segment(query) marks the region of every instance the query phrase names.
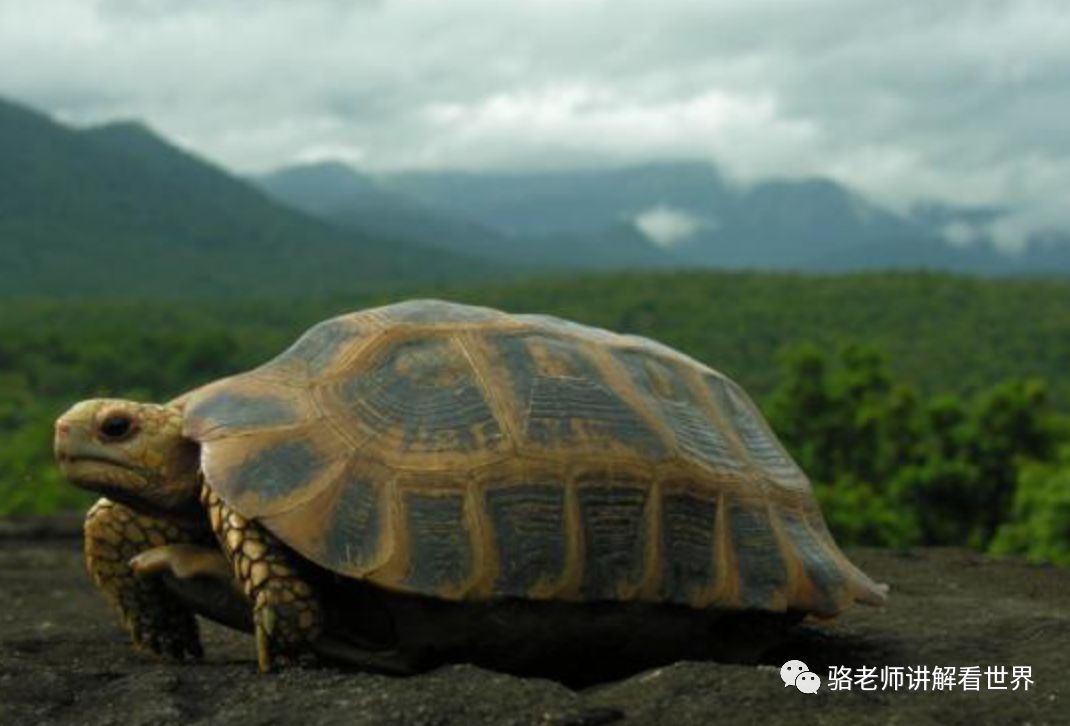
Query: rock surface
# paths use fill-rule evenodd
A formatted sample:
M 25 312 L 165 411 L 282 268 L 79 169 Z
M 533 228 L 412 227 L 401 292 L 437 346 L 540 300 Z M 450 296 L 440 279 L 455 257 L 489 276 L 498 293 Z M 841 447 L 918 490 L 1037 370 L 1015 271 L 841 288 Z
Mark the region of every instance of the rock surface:
M 185 664 L 162 663 L 129 647 L 106 603 L 95 593 L 81 564 L 80 542 L 65 524 L 0 522 L 0 723 L 5 724 L 304 724 L 412 724 L 434 726 L 453 724 L 539 724 L 546 725 L 764 723 L 774 722 L 840 724 L 871 722 L 920 724 L 1065 723 L 1070 720 L 1066 681 L 1070 665 L 1070 570 L 993 560 L 964 550 L 918 550 L 902 555 L 872 549 L 849 552 L 865 571 L 892 586 L 890 603 L 883 611 L 859 608 L 828 624 L 800 626 L 792 638 L 767 651 L 759 664 L 677 663 L 577 691 L 550 680 L 520 678 L 459 664 L 415 677 L 395 678 L 323 667 L 296 669 L 269 676 L 257 675 L 252 639 L 210 624 L 204 624 L 205 661 Z M 980 690 L 921 691 L 880 689 L 881 666 L 981 666 Z M 829 690 L 829 666 L 876 668 L 875 691 Z M 1030 666 L 1033 681 L 1028 690 L 988 690 L 984 672 L 987 666 Z M 824 681 L 815 695 L 783 686 L 778 667 L 788 659 L 801 659 Z

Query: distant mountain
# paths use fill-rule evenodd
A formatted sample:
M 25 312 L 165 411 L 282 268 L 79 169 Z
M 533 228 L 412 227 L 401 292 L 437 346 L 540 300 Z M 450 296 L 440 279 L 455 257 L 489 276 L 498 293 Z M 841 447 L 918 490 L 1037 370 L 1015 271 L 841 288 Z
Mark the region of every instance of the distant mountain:
M 827 180 L 806 179 L 795 181 L 777 180 L 760 183 L 748 189 L 736 190 L 720 208 L 716 226 L 703 230 L 680 245 L 677 253 L 692 263 L 733 267 L 754 267 L 766 269 L 810 269 L 819 260 L 831 254 L 862 249 L 885 243 L 917 242 L 928 238 L 924 231 L 886 211 L 871 204 L 840 185 Z
M 139 123 L 120 123 L 87 130 L 73 130 L 23 106 L 0 100 L 0 295 L 131 295 L 183 296 L 205 294 L 305 295 L 469 278 L 493 268 L 428 246 L 347 232 L 273 201 L 242 180 L 168 143 Z
M 696 162 L 665 162 L 618 169 L 526 173 L 421 172 L 383 175 L 377 178 L 383 186 L 521 238 L 568 232 L 589 232 L 632 222 L 636 216 L 662 203 L 688 210 L 717 213 L 721 202 L 730 192 L 712 165 Z
M 1019 255 L 1001 253 L 985 230 L 1009 210 L 992 207 L 960 208 L 932 203 L 903 216 L 881 207 L 842 185 L 826 179 L 771 180 L 744 187 L 725 180 L 711 164 L 699 162 L 659 162 L 618 169 L 527 173 L 425 172 L 366 175 L 340 164 L 321 164 L 285 169 L 256 181 L 276 199 L 350 229 L 425 241 L 450 251 L 530 267 L 584 269 L 694 267 L 773 269 L 825 272 L 883 269 L 932 269 L 985 274 L 1070 274 L 1070 237 L 1063 233 L 1036 234 Z
M 1044 233 L 1037 233 L 1030 236 L 1026 248 L 1018 258 L 1019 268 L 1024 272 L 1036 272 L 1066 274 L 1070 273 L 1070 233 L 1055 231 L 1051 231 Z
M 746 187 L 727 182 L 711 164 L 696 162 L 668 162 L 611 170 L 544 173 L 485 174 L 436 172 L 387 175 L 377 178 L 381 186 L 524 239 L 528 236 L 569 239 L 574 250 L 583 250 L 583 241 L 606 250 L 604 230 L 630 225 L 643 228 L 643 220 L 660 213 L 686 227 L 669 238 L 648 237 L 651 258 L 663 265 L 773 269 L 816 269 L 831 256 L 877 246 L 904 244 L 902 259 L 887 260 L 891 266 L 913 266 L 918 251 L 928 256 L 927 245 L 942 250 L 947 244 L 927 227 L 872 204 L 837 183 L 824 179 L 774 180 Z
M 471 221 L 479 212 L 464 208 L 446 209 L 440 204 L 428 203 L 406 190 L 387 187 L 393 179 L 368 176 L 336 162 L 291 167 L 252 179 L 257 186 L 276 199 L 338 225 L 363 232 L 424 241 L 450 251 L 531 268 L 584 268 L 659 267 L 675 262 L 640 233 L 629 218 L 604 213 L 590 216 L 590 226 L 543 220 L 542 208 L 561 213 L 560 204 L 593 198 L 595 188 L 562 197 L 550 185 L 529 198 L 522 195 L 508 203 L 517 211 L 530 206 L 530 225 L 503 224 L 494 230 L 492 215 L 483 214 L 479 221 Z M 456 175 L 465 180 L 453 187 L 475 206 L 491 203 L 494 189 L 509 187 L 497 184 L 494 177 L 485 178 L 472 175 Z M 450 182 L 444 179 L 445 188 L 451 188 Z
M 250 179 L 264 192 L 277 200 L 342 227 L 378 236 L 423 242 L 460 254 L 489 259 L 509 260 L 512 246 L 504 234 L 456 215 L 433 208 L 405 195 L 382 188 L 374 179 L 340 163 L 318 163 L 291 167 Z
M 16 295 L 313 295 L 458 281 L 523 270 L 701 267 L 835 271 L 902 268 L 951 270 L 983 274 L 1070 274 L 1070 234 L 1054 231 L 1034 234 L 1020 255 L 999 252 L 987 231 L 1007 210 L 996 207 L 961 208 L 931 203 L 902 216 L 879 206 L 844 186 L 825 179 L 770 180 L 745 187 L 724 178 L 711 163 L 663 162 L 613 169 L 526 173 L 422 172 L 366 175 L 338 163 L 304 165 L 245 181 L 175 146 L 139 123 L 116 123 L 86 130 L 71 129 L 27 108 L 0 100 L 0 297 Z
M 594 270 L 663 268 L 681 266 L 679 261 L 656 246 L 631 223 L 620 221 L 602 228 L 580 231 L 564 231 L 516 239 L 510 259 L 530 267 L 542 266 L 557 269 L 590 269 Z

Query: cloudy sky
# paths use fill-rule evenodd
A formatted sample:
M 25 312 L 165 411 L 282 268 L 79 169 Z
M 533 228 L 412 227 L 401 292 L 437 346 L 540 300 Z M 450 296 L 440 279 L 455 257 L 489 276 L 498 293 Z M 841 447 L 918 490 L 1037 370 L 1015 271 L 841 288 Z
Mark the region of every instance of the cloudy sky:
M 369 170 L 425 168 L 515 169 L 585 167 L 664 158 L 710 158 L 741 183 L 772 176 L 826 175 L 898 210 L 924 198 L 964 205 L 1000 205 L 1016 210 L 994 231 L 1010 245 L 1026 228 L 1070 228 L 1070 2 L 960 0 L 897 2 L 882 0 L 249 0 L 0 0 L 0 95 L 26 102 L 75 124 L 139 117 L 171 138 L 240 172 L 258 171 L 297 161 L 337 157 Z

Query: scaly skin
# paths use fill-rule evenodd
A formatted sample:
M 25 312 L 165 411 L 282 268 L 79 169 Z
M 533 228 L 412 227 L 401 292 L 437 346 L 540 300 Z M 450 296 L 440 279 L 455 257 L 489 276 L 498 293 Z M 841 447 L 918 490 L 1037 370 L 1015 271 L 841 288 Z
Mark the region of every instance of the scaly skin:
M 208 531 L 192 527 L 184 527 L 175 522 L 138 513 L 123 505 L 102 497 L 89 511 L 84 524 L 86 564 L 93 581 L 117 610 L 136 647 L 172 659 L 199 658 L 203 655 L 196 620 L 193 613 L 174 599 L 156 580 L 137 578 L 129 563 L 131 559 L 148 550 L 162 545 L 211 541 Z
M 106 495 L 88 514 L 85 527 L 87 564 L 94 581 L 119 611 L 136 645 L 161 654 L 179 658 L 202 655 L 194 614 L 151 572 L 190 565 L 190 575 L 213 561 L 180 548 L 146 553 L 160 547 L 187 544 L 212 544 L 213 534 L 251 605 L 260 670 L 266 671 L 308 652 L 321 631 L 323 617 L 318 599 L 309 584 L 300 576 L 292 553 L 262 527 L 231 510 L 203 483 L 199 468 L 200 450 L 197 442 L 184 438 L 181 404 L 159 405 L 112 399 L 95 399 L 77 403 L 56 422 L 55 451 L 62 472 L 74 485 Z M 210 569 L 207 576 L 218 581 L 219 573 Z M 146 515 L 140 511 L 159 513 L 159 517 Z
M 208 512 L 212 528 L 224 553 L 231 562 L 235 578 L 240 582 L 246 595 L 252 603 L 259 669 L 264 672 L 295 661 L 302 653 L 311 652 L 311 646 L 321 632 L 323 619 L 321 606 L 312 588 L 300 575 L 294 564 L 293 555 L 277 539 L 261 526 L 243 517 L 226 505 L 207 485 L 202 488 L 202 502 Z

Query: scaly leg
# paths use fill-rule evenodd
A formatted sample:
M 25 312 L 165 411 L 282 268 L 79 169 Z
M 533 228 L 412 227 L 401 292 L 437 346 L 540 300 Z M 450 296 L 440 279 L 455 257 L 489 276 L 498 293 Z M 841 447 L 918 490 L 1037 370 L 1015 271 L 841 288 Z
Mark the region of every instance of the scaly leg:
M 253 633 L 252 608 L 240 584 L 234 577 L 231 561 L 223 554 L 213 536 L 209 545 L 178 544 L 161 546 L 144 552 L 131 560 L 130 564 L 137 578 L 157 581 L 175 597 L 200 616 L 237 630 L 248 633 Z
M 234 579 L 231 563 L 214 542 L 211 546 L 180 544 L 163 546 L 144 552 L 130 561 L 135 573 L 139 578 L 160 578 L 172 593 L 192 607 L 197 614 L 237 630 L 249 633 L 254 631 L 251 606 L 240 583 Z M 394 674 L 413 674 L 418 668 L 419 654 L 365 643 L 359 636 L 345 631 L 331 632 L 325 612 L 323 631 L 312 645 L 316 654 L 330 660 L 357 666 L 369 670 Z
M 226 505 L 208 486 L 202 489 L 202 500 L 209 515 L 212 527 L 226 556 L 230 559 L 235 577 L 241 584 L 246 595 L 253 604 L 253 617 L 259 669 L 264 673 L 277 665 L 292 661 L 303 652 L 311 652 L 313 643 L 319 635 L 322 627 L 322 612 L 320 604 L 312 588 L 299 574 L 292 553 L 262 526 L 243 517 Z
M 121 504 L 102 498 L 89 510 L 84 524 L 86 564 L 93 581 L 118 611 L 136 647 L 167 657 L 178 659 L 203 656 L 195 615 L 157 582 L 136 577 L 129 562 L 144 551 L 167 544 L 203 542 L 208 533 L 193 527 L 184 527 L 178 523 L 141 514 Z

